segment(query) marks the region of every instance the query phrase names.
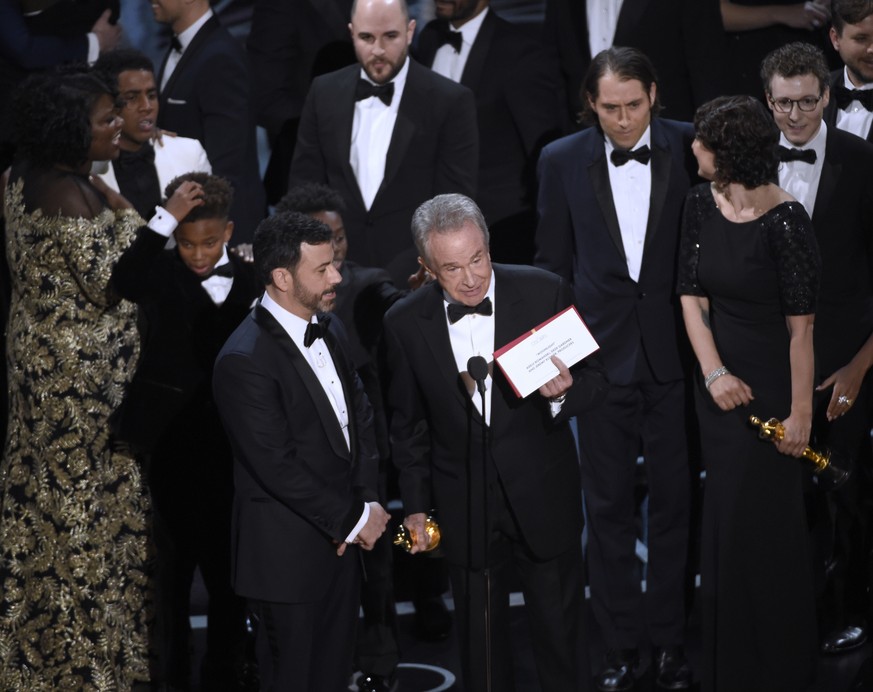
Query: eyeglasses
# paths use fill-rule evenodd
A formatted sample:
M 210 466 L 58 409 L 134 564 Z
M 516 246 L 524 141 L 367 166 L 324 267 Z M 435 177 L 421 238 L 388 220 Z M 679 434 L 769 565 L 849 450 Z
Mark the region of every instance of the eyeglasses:
M 792 99 L 785 97 L 776 99 L 770 98 L 768 99 L 776 111 L 782 113 L 790 113 L 794 105 L 797 105 L 798 109 L 803 112 L 809 112 L 814 111 L 818 104 L 822 100 L 823 96 L 815 97 L 808 96 L 800 99 Z

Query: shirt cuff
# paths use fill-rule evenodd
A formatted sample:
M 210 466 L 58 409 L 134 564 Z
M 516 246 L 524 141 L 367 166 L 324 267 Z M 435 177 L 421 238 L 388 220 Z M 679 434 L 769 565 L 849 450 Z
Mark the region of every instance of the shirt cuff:
M 150 229 L 166 238 L 170 237 L 177 227 L 178 223 L 174 216 L 165 209 L 159 205 L 155 207 L 155 214 L 147 224 Z
M 549 401 L 551 415 L 553 419 L 557 417 L 561 411 L 562 407 L 565 402 L 563 398 L 561 401 Z
M 90 66 L 98 59 L 100 51 L 99 42 L 95 33 L 89 32 L 87 34 L 88 44 L 87 61 Z
M 369 519 L 370 511 L 370 503 L 365 503 L 363 512 L 360 518 L 350 533 L 345 540 L 346 543 L 352 543 Z

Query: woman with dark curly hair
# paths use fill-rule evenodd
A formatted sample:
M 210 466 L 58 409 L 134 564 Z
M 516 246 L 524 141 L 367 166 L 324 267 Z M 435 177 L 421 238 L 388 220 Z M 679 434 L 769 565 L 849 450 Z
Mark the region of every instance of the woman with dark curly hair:
M 762 104 L 749 96 L 721 97 L 699 107 L 695 117 L 696 138 L 692 146 L 702 177 L 713 181 L 690 190 L 683 220 L 678 288 L 687 332 L 700 365 L 697 406 L 706 472 L 701 569 L 704 659 L 702 690 L 724 692 L 801 692 L 813 680 L 817 649 L 812 572 L 807 549 L 802 487 L 803 465 L 788 456 L 800 456 L 810 437 L 813 387 L 813 323 L 819 280 L 819 255 L 810 220 L 802 205 L 772 182 L 777 178 L 779 130 Z M 785 437 L 775 445 L 760 440 L 747 419 L 753 414 L 764 420 L 776 416 L 785 426 Z
M 126 200 L 89 178 L 91 161 L 117 157 L 121 123 L 111 89 L 91 73 L 83 71 L 30 78 L 18 91 L 12 105 L 14 138 L 18 146 L 5 198 L 7 254 L 13 286 L 7 342 L 10 408 L 7 445 L 0 469 L 0 690 L 131 690 L 137 681 L 148 681 L 146 603 L 147 501 L 140 472 L 132 455 L 113 438 L 108 419 L 119 405 L 139 356 L 135 305 L 121 298 L 118 278 L 140 271 L 160 252 L 177 219 L 199 204 L 199 186 L 191 184 L 168 201 L 146 228 Z

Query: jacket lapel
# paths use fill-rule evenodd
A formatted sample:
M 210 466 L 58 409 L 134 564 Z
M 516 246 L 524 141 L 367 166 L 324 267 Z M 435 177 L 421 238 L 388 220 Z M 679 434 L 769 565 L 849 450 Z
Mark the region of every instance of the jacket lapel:
M 403 94 L 398 109 L 397 117 L 387 152 L 385 170 L 382 182 L 373 202 L 372 208 L 376 208 L 383 194 L 396 176 L 407 154 L 408 149 L 416 129 L 416 123 L 428 122 L 425 109 L 429 108 L 428 91 L 421 82 L 419 71 L 427 69 L 420 65 L 408 57 L 409 67 Z
M 521 324 L 524 320 L 523 311 L 524 297 L 501 266 L 495 265 L 493 279 L 495 283 L 495 350 L 501 348 L 520 336 L 526 330 L 536 325 L 530 324 Z M 495 361 L 492 372 L 493 384 L 491 395 L 491 414 L 490 425 L 493 437 L 501 434 L 511 419 L 509 402 L 517 401 L 518 397 Z
M 491 46 L 496 28 L 497 19 L 493 10 L 489 10 L 481 26 L 470 52 L 461 77 L 460 83 L 477 92 L 483 81 L 483 74 L 487 57 Z
M 825 154 L 821 174 L 816 194 L 816 198 L 812 216 L 813 228 L 826 228 L 828 223 L 821 217 L 829 211 L 831 201 L 841 174 L 842 165 L 840 161 L 839 153 L 834 150 L 833 138 L 827 136 Z
M 652 243 L 657 230 L 665 202 L 671 173 L 672 157 L 666 139 L 661 131 L 657 121 L 653 119 L 651 126 L 652 156 L 650 162 L 651 186 L 649 212 L 644 243 L 644 254 Z
M 627 45 L 626 35 L 641 24 L 643 13 L 647 6 L 652 0 L 623 0 L 618 19 L 614 38 L 613 45 Z
M 355 109 L 355 93 L 357 82 L 360 77 L 361 66 L 357 64 L 347 69 L 346 73 L 343 77 L 343 82 L 336 91 L 338 95 L 334 101 L 337 138 L 333 144 L 336 148 L 336 159 L 341 163 L 341 167 L 346 180 L 347 188 L 354 191 L 356 204 L 365 209 L 365 206 L 358 182 L 350 162 L 352 132 Z M 346 200 L 347 204 L 351 204 L 352 200 Z
M 423 335 L 423 342 L 430 351 L 436 366 L 437 379 L 454 383 L 455 400 L 466 409 L 469 404 L 469 398 L 460 377 L 456 364 L 447 325 L 447 320 L 444 308 L 442 290 L 437 282 L 419 290 L 430 292 L 425 303 L 417 316 L 417 324 Z
M 626 258 L 609 179 L 608 164 L 605 154 L 605 146 L 601 138 L 597 136 L 594 140 L 595 151 L 588 166 L 589 177 L 609 234 L 622 259 L 626 262 Z
M 323 424 L 329 441 L 334 452 L 337 456 L 349 458 L 349 451 L 338 420 L 325 392 L 307 360 L 284 329 L 272 315 L 258 301 L 254 313 L 254 318 L 260 327 L 274 338 L 283 352 L 288 356 L 289 361 L 296 371 L 304 385 Z
M 167 83 L 161 91 L 161 106 L 165 105 L 167 96 L 172 93 L 172 90 L 179 77 L 179 75 L 183 73 L 188 62 L 192 60 L 196 53 L 207 40 L 211 34 L 215 32 L 220 26 L 217 16 L 213 15 L 209 20 L 207 20 L 194 37 L 182 54 L 181 57 Z M 165 69 L 167 59 L 170 51 L 168 50 L 165 56 L 160 72 L 159 85 Z

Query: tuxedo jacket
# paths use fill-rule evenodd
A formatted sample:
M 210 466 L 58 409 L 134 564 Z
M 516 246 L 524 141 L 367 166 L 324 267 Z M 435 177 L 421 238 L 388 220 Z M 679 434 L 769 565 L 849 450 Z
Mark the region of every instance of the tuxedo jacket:
M 856 136 L 838 129 L 828 125 L 824 161 L 812 216 L 812 222 L 821 254 L 821 278 L 814 335 L 818 372 L 824 378 L 849 362 L 873 331 L 873 190 L 873 180 L 869 174 L 873 169 L 873 147 Z
M 234 243 L 251 242 L 255 228 L 266 214 L 265 197 L 259 174 L 254 124 L 249 93 L 249 75 L 245 55 L 239 44 L 220 24 L 214 15 L 202 26 L 186 49 L 160 94 L 158 123 L 161 128 L 200 141 L 207 152 L 214 173 L 229 179 L 235 192 L 230 215 L 235 224 Z M 161 84 L 168 54 L 164 58 L 157 80 Z
M 357 64 L 314 79 L 305 104 L 290 174 L 291 185 L 307 182 L 324 183 L 338 191 L 346 203 L 343 218 L 350 245 L 349 259 L 365 266 L 381 267 L 388 271 L 396 285 L 404 285 L 407 278 L 417 267 L 410 226 L 412 215 L 420 204 L 438 194 L 458 192 L 475 198 L 479 148 L 473 95 L 469 90 L 410 60 L 407 79 L 387 154 L 384 178 L 369 211 L 365 208 L 354 172 L 349 162 L 356 87 L 362 69 Z
M 838 109 L 836 99 L 834 95 L 837 87 L 844 85 L 843 77 L 845 71 L 841 68 L 831 72 L 828 85 L 831 93 L 830 99 L 828 104 L 825 108 L 823 115 L 824 120 L 828 127 L 830 132 L 836 129 L 836 121 Z M 868 142 L 873 142 L 873 126 L 865 137 Z
M 350 448 L 346 443 L 334 411 L 310 364 L 274 317 L 259 304 L 226 341 L 215 364 L 213 386 L 216 403 L 233 450 L 235 490 L 232 519 L 232 579 L 236 593 L 244 597 L 275 602 L 304 602 L 322 599 L 340 560 L 357 560 L 357 549 L 352 545 L 341 558 L 336 555 L 337 544 L 351 532 L 363 512 L 365 502 L 375 501 L 377 463 L 373 438 L 371 409 L 347 356 L 345 335 L 339 320 L 329 319 L 325 339 L 342 385 L 348 407 Z
M 460 84 L 469 88 L 475 95 L 480 147 L 477 201 L 489 225 L 504 219 L 535 208 L 535 164 L 540 148 L 561 134 L 562 117 L 566 106 L 563 100 L 557 62 L 543 45 L 490 9 L 484 19 L 461 76 Z M 431 67 L 439 45 L 439 36 L 449 28 L 447 20 L 434 20 L 426 26 L 419 37 L 416 57 L 426 66 Z
M 678 245 L 682 206 L 697 169 L 690 147 L 694 134 L 691 124 L 653 118 L 651 126 L 652 157 L 650 206 L 639 282 L 630 279 L 609 177 L 604 137 L 598 127 L 589 128 L 546 146 L 539 160 L 539 223 L 536 236 L 536 265 L 553 271 L 573 285 L 576 302 L 601 349 L 600 353 L 612 384 L 628 384 L 633 380 L 641 347 L 656 378 L 663 383 L 684 377 L 679 344 L 684 348 L 684 329 L 675 290 Z
M 443 293 L 437 282 L 417 290 L 394 305 L 385 317 L 384 331 L 390 383 L 388 391 L 393 459 L 397 467 L 405 513 L 409 514 L 437 509 L 446 555 L 453 563 L 482 566 L 482 420 L 460 378 L 450 342 Z M 556 419 L 551 417 L 549 401 L 536 392 L 520 400 L 499 368 L 494 364 L 489 436 L 489 474 L 496 472 L 526 545 L 538 559 L 551 559 L 578 543 L 583 522 L 579 470 L 575 444 L 568 420 L 598 403 L 606 393 L 606 379 L 594 355 L 572 367 L 574 382 Z M 573 303 L 570 288 L 555 275 L 532 267 L 494 264 L 495 298 L 495 348 L 500 348 Z M 467 541 L 472 526 L 472 545 Z
M 175 249 L 163 251 L 153 263 L 147 275 L 133 284 L 128 293 L 140 306 L 140 322 L 143 338 L 140 360 L 123 407 L 123 438 L 142 451 L 152 451 L 175 419 L 194 409 L 199 411 L 212 410 L 212 371 L 216 356 L 226 340 L 250 311 L 253 303 L 263 290 L 255 276 L 253 266 L 230 253 L 229 259 L 234 271 L 231 289 L 223 303 L 217 306 L 202 286 L 199 278 L 184 265 Z M 222 434 L 215 414 L 216 435 Z
M 721 59 L 724 36 L 717 0 L 623 0 L 612 45 L 638 48 L 650 58 L 658 75 L 658 87 L 666 118 L 691 121 L 697 106 L 723 93 L 722 63 Z M 584 102 L 580 93 L 582 82 L 591 60 L 585 0 L 546 0 L 544 35 L 547 44 L 557 46 L 568 97 L 573 114 L 578 114 Z
M 175 137 L 164 134 L 160 142 L 153 142 L 154 154 L 154 166 L 157 173 L 162 198 L 169 183 L 179 175 L 196 171 L 201 172 L 212 173 L 211 165 L 205 150 L 198 140 L 185 137 Z M 114 191 L 120 191 L 112 161 L 110 161 L 107 171 L 98 176 Z

